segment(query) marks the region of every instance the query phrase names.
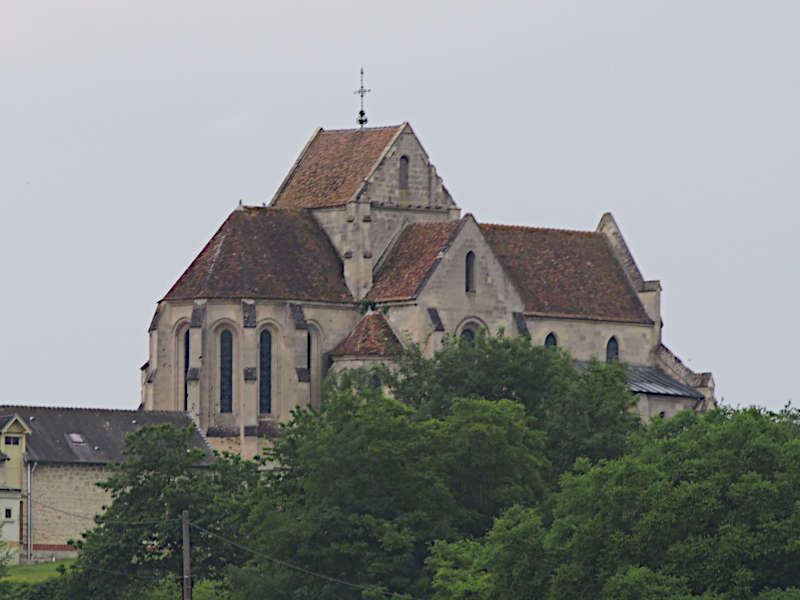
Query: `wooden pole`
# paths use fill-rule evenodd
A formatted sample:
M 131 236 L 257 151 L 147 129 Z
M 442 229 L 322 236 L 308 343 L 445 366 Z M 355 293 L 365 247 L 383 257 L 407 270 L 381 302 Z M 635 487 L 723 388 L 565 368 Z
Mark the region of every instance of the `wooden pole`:
M 190 540 L 189 525 L 188 510 L 183 510 L 182 515 L 183 558 L 183 600 L 192 600 L 191 570 L 190 555 Z

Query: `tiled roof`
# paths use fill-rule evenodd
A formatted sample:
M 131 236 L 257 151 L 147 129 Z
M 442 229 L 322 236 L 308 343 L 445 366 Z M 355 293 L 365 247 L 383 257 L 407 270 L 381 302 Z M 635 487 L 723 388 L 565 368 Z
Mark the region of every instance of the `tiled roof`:
M 19 416 L 31 430 L 26 442 L 26 450 L 29 461 L 49 463 L 70 463 L 99 464 L 120 463 L 126 459 L 123 454 L 125 435 L 145 425 L 158 425 L 168 423 L 181 428 L 191 424 L 192 420 L 186 413 L 178 412 L 64 408 L 4 405 L 0 407 L 0 420 L 4 423 L 15 415 Z M 212 450 L 198 431 L 192 441 L 192 446 L 203 450 L 207 454 L 203 464 L 209 464 L 213 458 Z
M 312 216 L 304 211 L 270 208 L 245 207 L 232 213 L 180 278 L 165 296 L 167 300 L 205 298 L 259 298 L 309 300 L 336 302 L 351 302 L 352 298 L 344 281 L 342 264 L 328 238 Z
M 375 274 L 374 284 L 367 296 L 370 299 L 381 301 L 410 299 L 416 296 L 421 285 L 434 267 L 439 256 L 453 237 L 463 221 L 452 220 L 443 222 L 410 224 L 403 230 L 383 263 Z
M 512 279 L 523 298 L 527 314 L 558 317 L 567 317 L 641 323 L 652 323 L 601 233 L 482 224 L 481 228 L 485 238 Z
M 331 351 L 331 356 L 360 356 L 393 357 L 399 355 L 402 351 L 402 347 L 382 312 L 366 313 L 344 340 Z
M 327 131 L 319 129 L 301 155 L 279 190 L 271 205 L 276 207 L 299 208 L 320 208 L 344 205 L 358 189 L 363 180 L 367 177 L 389 143 L 402 126 Z

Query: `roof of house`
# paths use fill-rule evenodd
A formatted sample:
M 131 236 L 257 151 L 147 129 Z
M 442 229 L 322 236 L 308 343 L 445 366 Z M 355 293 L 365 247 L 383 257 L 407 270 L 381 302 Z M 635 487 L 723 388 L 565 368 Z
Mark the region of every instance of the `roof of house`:
M 183 412 L 118 410 L 0 405 L 0 422 L 5 423 L 17 414 L 31 430 L 26 441 L 26 451 L 29 461 L 48 463 L 107 464 L 120 463 L 126 459 L 123 453 L 126 434 L 132 432 L 145 425 L 171 424 L 177 427 L 186 427 L 193 423 L 191 417 Z M 192 442 L 193 447 L 201 449 L 207 454 L 203 464 L 209 464 L 213 459 L 213 453 L 207 442 L 199 432 L 195 432 Z
M 514 282 L 524 301 L 526 314 L 557 317 L 605 320 L 651 324 L 651 319 L 647 315 L 636 293 L 632 288 L 602 233 L 488 224 L 480 224 L 484 237 Z
M 330 356 L 357 356 L 394 357 L 402 353 L 402 346 L 382 312 L 369 312 L 362 317 L 346 338 L 331 351 Z
M 463 219 L 429 223 L 417 223 L 408 225 L 401 233 L 384 261 L 375 273 L 374 284 L 367 296 L 369 299 L 383 301 L 413 299 L 419 293 L 421 286 L 435 267 L 442 253 L 453 238 L 463 222 Z
M 342 263 L 328 237 L 312 216 L 306 211 L 260 207 L 244 207 L 232 213 L 166 295 L 164 300 L 207 298 L 257 298 L 338 302 L 353 302 L 344 278 Z
M 276 207 L 293 208 L 324 208 L 344 205 L 356 192 L 364 179 L 368 176 L 390 142 L 404 125 L 385 127 L 326 131 L 320 128 L 310 140 L 276 194 L 271 204 Z
M 693 388 L 681 383 L 659 370 L 653 367 L 633 365 L 628 365 L 628 373 L 631 391 L 634 393 L 644 393 L 662 395 L 694 398 L 699 400 L 705 397 Z

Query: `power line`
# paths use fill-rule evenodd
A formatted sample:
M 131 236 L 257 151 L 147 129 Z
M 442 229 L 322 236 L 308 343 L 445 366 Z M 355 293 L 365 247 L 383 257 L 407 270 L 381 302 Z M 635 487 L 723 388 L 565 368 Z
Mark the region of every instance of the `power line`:
M 420 600 L 420 599 L 391 592 L 378 590 L 374 587 L 353 583 L 310 570 L 293 564 L 263 553 L 238 543 L 213 532 L 197 524 L 190 522 L 189 525 L 211 536 L 219 539 L 235 547 L 290 569 L 324 580 L 357 589 L 376 592 L 387 597 L 406 597 L 412 600 Z
M 129 521 L 123 520 L 106 520 L 99 524 L 140 525 L 149 525 L 179 520 L 177 517 L 163 519 L 155 520 Z M 97 523 L 95 516 L 88 516 L 64 510 L 40 501 L 34 498 L 32 503 L 44 507 L 59 513 Z

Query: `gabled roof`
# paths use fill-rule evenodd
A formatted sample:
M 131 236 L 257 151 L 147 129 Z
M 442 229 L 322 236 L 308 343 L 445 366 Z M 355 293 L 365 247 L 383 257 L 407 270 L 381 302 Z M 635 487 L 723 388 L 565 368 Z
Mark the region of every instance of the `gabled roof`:
M 233 212 L 166 295 L 165 300 L 208 298 L 258 298 L 339 302 L 353 302 L 344 279 L 342 264 L 328 237 L 310 214 L 304 211 L 272 208 L 245 207 Z
M 344 205 L 355 194 L 362 182 L 371 172 L 391 141 L 405 125 L 387 127 L 324 131 L 321 127 L 314 134 L 272 200 L 271 206 L 289 208 L 324 208 Z
M 416 223 L 408 225 L 402 232 L 374 276 L 374 285 L 367 295 L 369 299 L 380 301 L 403 300 L 414 298 L 419 293 L 421 286 L 435 267 L 442 253 L 454 237 L 464 220 L 463 219 L 429 223 Z
M 402 351 L 402 346 L 382 312 L 369 312 L 362 317 L 346 338 L 331 351 L 330 356 L 362 356 L 385 357 L 397 357 Z
M 18 415 L 31 430 L 26 439 L 26 452 L 29 461 L 53 463 L 109 464 L 122 462 L 126 458 L 123 454 L 125 435 L 145 425 L 156 425 L 168 423 L 181 428 L 193 424 L 191 418 L 184 412 L 91 409 L 22 406 L 0 406 L 0 421 Z M 192 446 L 203 450 L 206 454 L 205 464 L 209 464 L 213 458 L 213 452 L 200 433 L 196 432 L 192 441 Z
M 602 233 L 501 225 L 481 224 L 483 235 L 502 264 L 513 280 L 525 303 L 525 314 L 556 317 L 605 320 L 648 324 L 652 323 L 621 267 L 613 255 Z

